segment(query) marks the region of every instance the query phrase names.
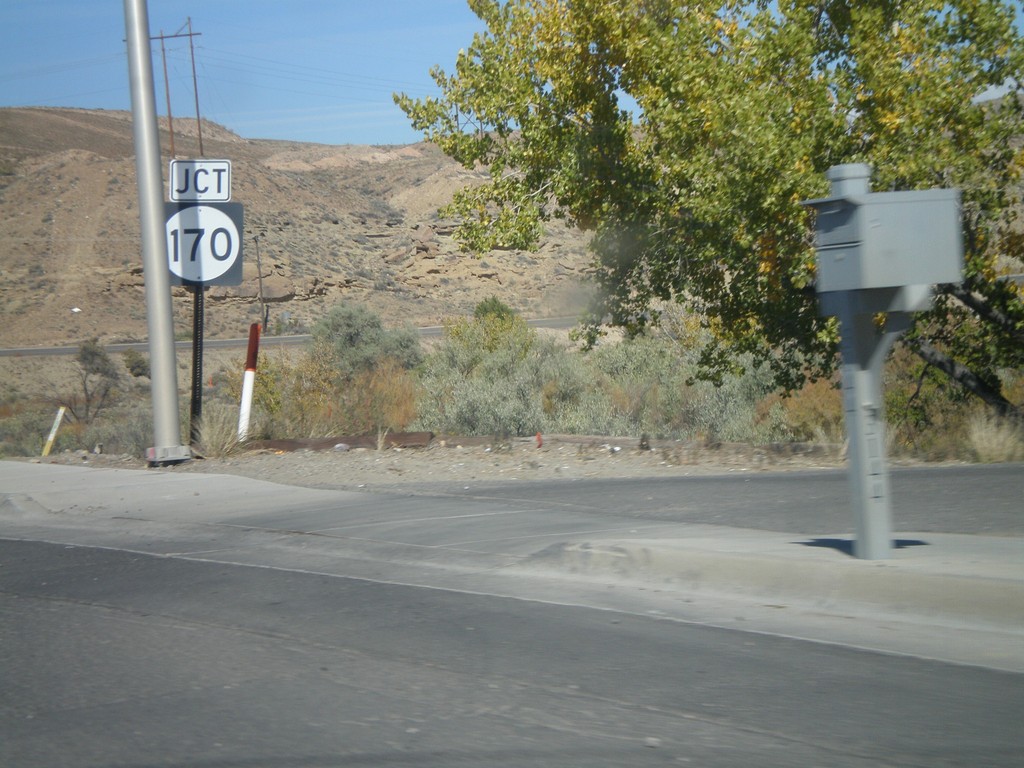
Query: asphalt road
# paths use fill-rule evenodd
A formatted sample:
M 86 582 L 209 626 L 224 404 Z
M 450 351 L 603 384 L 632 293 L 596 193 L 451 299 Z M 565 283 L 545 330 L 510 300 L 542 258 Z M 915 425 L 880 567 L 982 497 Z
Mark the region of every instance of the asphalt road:
M 79 345 L 60 345 L 62 346 L 0 348 L 0 357 L 70 356 L 78 354 Z M 267 347 L 300 346 L 310 342 L 311 336 L 307 334 L 264 336 L 260 343 Z M 567 329 L 575 327 L 580 320 L 575 317 L 528 319 L 530 327 L 553 329 Z M 237 338 L 233 339 L 203 339 L 204 349 L 221 349 L 244 348 L 248 345 L 248 338 Z M 110 353 L 121 353 L 131 350 L 141 352 L 149 352 L 149 341 L 110 343 L 103 348 Z M 416 329 L 421 337 L 440 337 L 444 330 L 443 326 L 425 326 Z M 192 350 L 192 340 L 175 341 L 175 348 L 180 351 Z
M 0 348 L 0 357 L 37 357 L 78 355 L 79 345 L 62 345 L 60 346 L 34 347 Z M 311 337 L 307 335 L 266 336 L 262 342 L 267 346 L 296 346 L 308 343 Z M 203 345 L 205 350 L 221 349 L 244 348 L 248 345 L 248 338 L 241 339 L 204 339 Z M 123 353 L 128 351 L 149 352 L 149 342 L 125 342 L 108 344 L 103 348 L 109 353 Z M 175 341 L 175 346 L 178 351 L 192 350 L 192 340 Z M 421 335 L 431 336 L 430 329 L 421 329 Z
M 566 766 L 594 768 L 632 766 L 1014 766 L 1024 757 L 1024 677 L 1008 673 L 584 607 L 269 568 L 158 557 L 131 551 L 0 540 L 0 764 L 8 768 L 150 766 L 253 768 L 257 766 Z
M 578 512 L 589 515 L 652 521 L 697 523 L 803 534 L 848 533 L 854 530 L 847 471 L 839 469 L 798 472 L 750 473 L 675 478 L 597 479 L 583 482 L 539 481 L 492 484 L 476 482 L 467 487 L 447 483 L 422 486 L 418 492 L 447 494 L 453 498 L 464 498 Z M 891 469 L 891 497 L 894 531 L 935 532 L 1024 536 L 1024 464 L 954 465 Z

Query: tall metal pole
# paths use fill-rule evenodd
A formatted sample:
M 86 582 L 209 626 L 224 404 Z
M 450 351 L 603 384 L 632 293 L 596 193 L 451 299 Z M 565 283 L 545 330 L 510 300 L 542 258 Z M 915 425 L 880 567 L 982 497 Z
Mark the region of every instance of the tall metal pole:
M 170 291 L 163 197 L 163 184 L 149 33 L 148 12 L 145 0 L 124 0 L 124 4 L 138 189 L 149 342 L 154 429 L 154 446 L 146 450 L 146 459 L 151 463 L 177 462 L 191 458 L 191 450 L 181 444 L 173 328 L 173 317 Z

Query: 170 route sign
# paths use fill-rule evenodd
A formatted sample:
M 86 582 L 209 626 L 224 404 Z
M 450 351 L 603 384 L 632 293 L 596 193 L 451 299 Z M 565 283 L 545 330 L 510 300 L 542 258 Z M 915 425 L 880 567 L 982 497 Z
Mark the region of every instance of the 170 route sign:
M 165 203 L 167 247 L 171 284 L 188 286 L 237 285 L 242 282 L 243 208 L 240 203 Z

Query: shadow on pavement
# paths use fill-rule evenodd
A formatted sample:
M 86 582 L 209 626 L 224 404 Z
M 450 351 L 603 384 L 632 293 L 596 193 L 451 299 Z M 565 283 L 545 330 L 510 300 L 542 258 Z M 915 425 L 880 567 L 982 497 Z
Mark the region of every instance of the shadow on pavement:
M 815 538 L 807 541 L 795 542 L 804 546 L 834 549 L 847 555 L 852 557 L 854 554 L 854 541 L 851 539 L 829 538 Z M 928 546 L 929 542 L 919 540 L 903 539 L 897 539 L 892 542 L 895 549 L 901 549 L 919 546 Z

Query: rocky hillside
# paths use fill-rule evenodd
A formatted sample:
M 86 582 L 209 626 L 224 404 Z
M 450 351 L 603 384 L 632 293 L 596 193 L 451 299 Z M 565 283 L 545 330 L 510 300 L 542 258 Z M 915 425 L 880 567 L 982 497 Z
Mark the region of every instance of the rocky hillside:
M 207 338 L 244 336 L 249 324 L 260 318 L 256 235 L 272 333 L 303 329 L 333 305 L 347 300 L 372 306 L 388 322 L 438 323 L 445 317 L 468 313 L 478 301 L 492 294 L 531 317 L 575 314 L 584 303 L 581 277 L 588 259 L 581 235 L 553 226 L 539 252 L 497 251 L 476 256 L 459 252 L 450 224 L 436 215 L 455 189 L 476 179 L 429 144 L 401 146 L 332 146 L 273 141 L 246 140 L 215 124 L 203 123 L 204 156 L 232 160 L 232 198 L 245 209 L 245 279 L 241 286 L 210 289 L 206 306 Z M 0 347 L 75 343 L 94 335 L 107 342 L 145 338 L 146 326 L 136 184 L 130 114 L 123 112 L 31 108 L 0 111 Z M 174 120 L 177 157 L 200 157 L 194 120 Z M 175 328 L 181 336 L 191 331 L 192 299 L 181 289 L 174 289 Z M 164 121 L 161 142 L 165 155 L 171 141 Z

